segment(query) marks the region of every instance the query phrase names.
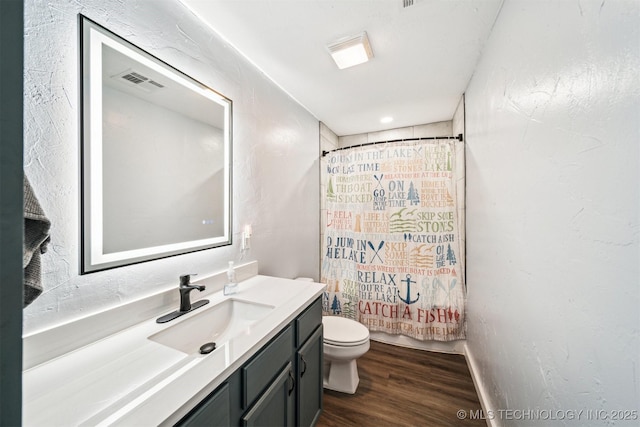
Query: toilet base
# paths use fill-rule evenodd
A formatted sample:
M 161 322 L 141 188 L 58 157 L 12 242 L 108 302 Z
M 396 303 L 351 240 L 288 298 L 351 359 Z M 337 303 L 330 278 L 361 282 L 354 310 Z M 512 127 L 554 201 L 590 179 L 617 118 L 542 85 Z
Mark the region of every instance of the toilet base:
M 351 394 L 355 393 L 359 383 L 359 376 L 357 370 L 356 360 L 354 358 L 353 360 L 347 361 L 336 360 L 325 362 L 324 367 L 324 375 L 323 388 L 339 392 Z

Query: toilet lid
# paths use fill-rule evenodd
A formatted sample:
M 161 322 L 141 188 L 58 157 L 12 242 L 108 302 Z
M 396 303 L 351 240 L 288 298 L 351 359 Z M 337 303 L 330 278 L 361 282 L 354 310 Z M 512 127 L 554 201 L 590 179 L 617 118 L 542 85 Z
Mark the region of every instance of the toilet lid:
M 363 325 L 353 320 L 337 316 L 323 316 L 323 321 L 324 336 L 323 338 L 325 343 L 338 346 L 351 346 L 361 344 L 369 340 L 369 330 Z

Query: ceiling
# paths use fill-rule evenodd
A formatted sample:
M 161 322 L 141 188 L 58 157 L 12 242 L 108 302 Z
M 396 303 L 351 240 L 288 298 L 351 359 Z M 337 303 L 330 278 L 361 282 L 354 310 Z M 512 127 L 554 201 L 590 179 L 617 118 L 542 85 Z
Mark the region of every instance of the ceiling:
M 503 0 L 413 0 L 413 5 L 404 8 L 401 0 L 180 0 L 218 33 L 317 118 L 340 136 L 450 120 L 470 79 Z M 374 55 L 372 61 L 339 71 L 325 47 L 336 40 L 363 31 L 368 33 Z M 393 122 L 384 124 L 379 120 L 387 115 L 393 117 Z

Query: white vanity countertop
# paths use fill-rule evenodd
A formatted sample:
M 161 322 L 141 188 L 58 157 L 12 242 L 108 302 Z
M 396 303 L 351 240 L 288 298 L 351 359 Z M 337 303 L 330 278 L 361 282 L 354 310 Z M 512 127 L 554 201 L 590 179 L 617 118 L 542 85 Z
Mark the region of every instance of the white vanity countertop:
M 226 297 L 219 292 L 205 296 L 211 303 L 165 324 L 156 324 L 155 317 L 98 341 L 27 370 L 23 374 L 23 426 L 86 425 L 172 425 L 219 385 L 322 293 L 325 285 L 258 275 L 240 283 L 238 293 Z M 221 345 L 209 355 L 187 354 L 148 339 L 152 335 L 189 318 L 206 308 L 230 298 L 275 306 L 272 312 L 235 338 Z M 192 293 L 192 301 L 200 299 L 196 293 Z M 167 313 L 178 308 L 168 306 Z

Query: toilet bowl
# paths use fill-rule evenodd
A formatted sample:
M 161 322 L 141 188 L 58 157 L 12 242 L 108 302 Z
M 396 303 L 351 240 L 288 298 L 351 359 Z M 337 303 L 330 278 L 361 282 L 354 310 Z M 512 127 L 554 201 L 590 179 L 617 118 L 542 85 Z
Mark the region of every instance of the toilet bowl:
M 359 383 L 359 377 L 357 369 L 356 359 L 365 354 L 369 349 L 369 331 L 365 326 L 353 320 L 336 316 L 323 316 L 323 325 L 324 381 L 324 388 L 345 393 L 354 394 Z
M 369 331 L 366 327 L 357 321 L 337 316 L 323 316 L 323 335 L 324 375 L 323 384 L 324 388 L 345 393 L 354 394 L 359 384 L 359 377 L 357 369 L 356 359 L 364 355 L 370 349 Z M 299 277 L 295 280 L 308 281 L 313 281 L 313 278 Z

